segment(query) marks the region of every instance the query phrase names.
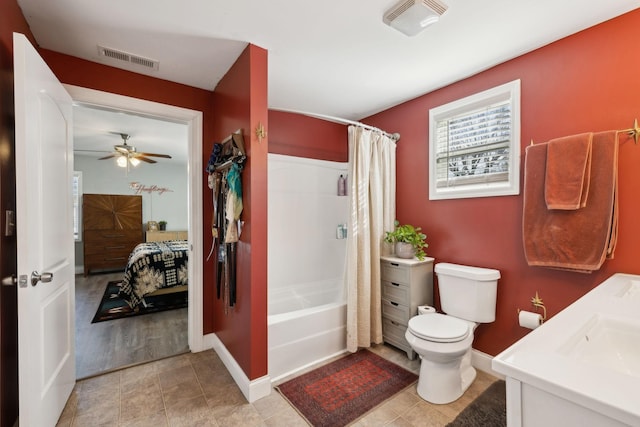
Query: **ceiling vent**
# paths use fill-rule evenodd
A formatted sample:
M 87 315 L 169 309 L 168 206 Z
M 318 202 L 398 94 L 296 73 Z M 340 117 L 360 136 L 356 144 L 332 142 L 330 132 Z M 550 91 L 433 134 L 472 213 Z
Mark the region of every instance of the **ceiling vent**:
M 159 62 L 155 60 L 143 57 L 118 50 L 98 45 L 98 49 L 100 56 L 112 59 L 137 65 L 150 69 L 158 71 L 159 67 Z
M 418 34 L 428 26 L 438 21 L 440 16 L 447 10 L 448 6 L 438 0 L 402 0 L 384 14 L 383 22 L 388 25 L 409 36 L 413 36 Z

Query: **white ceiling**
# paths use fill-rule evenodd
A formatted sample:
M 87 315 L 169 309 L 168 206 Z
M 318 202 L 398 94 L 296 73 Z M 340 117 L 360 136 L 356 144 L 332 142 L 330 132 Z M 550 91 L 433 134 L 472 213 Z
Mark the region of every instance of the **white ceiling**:
M 150 157 L 159 164 L 175 164 L 186 165 L 188 161 L 188 127 L 184 124 L 170 122 L 151 117 L 143 116 L 85 105 L 76 104 L 73 111 L 74 127 L 74 154 L 97 158 L 104 157 L 114 152 L 114 145 L 123 144 L 123 139 L 120 134 L 125 134 L 129 136 L 127 144 L 134 147 L 139 152 L 166 154 L 170 155 L 172 159 Z M 115 158 L 104 161 L 115 162 Z
M 270 108 L 302 111 L 357 120 L 452 83 L 571 34 L 640 7 L 640 0 L 443 0 L 449 7 L 439 22 L 415 37 L 408 37 L 382 23 L 383 13 L 395 4 L 397 0 L 327 0 L 310 2 L 305 0 L 162 0 L 113 0 L 98 2 L 82 0 L 18 0 L 38 44 L 44 48 L 101 63 L 117 66 L 114 62 L 98 55 L 98 45 L 104 46 L 159 61 L 159 71 L 147 71 L 136 64 L 120 67 L 155 77 L 209 90 L 213 89 L 249 42 L 269 50 L 268 91 Z

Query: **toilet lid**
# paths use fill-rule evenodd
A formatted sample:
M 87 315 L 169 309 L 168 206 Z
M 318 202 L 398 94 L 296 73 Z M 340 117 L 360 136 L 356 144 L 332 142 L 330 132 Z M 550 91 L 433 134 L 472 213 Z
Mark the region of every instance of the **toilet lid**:
M 428 314 L 415 316 L 410 319 L 408 324 L 408 328 L 412 334 L 427 341 L 438 342 L 455 342 L 460 341 L 467 337 L 469 333 L 469 324 L 464 320 L 438 313 Z

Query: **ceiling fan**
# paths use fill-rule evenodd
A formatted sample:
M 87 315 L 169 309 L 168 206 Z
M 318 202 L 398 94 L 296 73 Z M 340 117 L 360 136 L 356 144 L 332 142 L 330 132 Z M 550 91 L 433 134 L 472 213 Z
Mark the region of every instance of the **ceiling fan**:
M 135 167 L 142 161 L 153 164 L 158 162 L 148 157 L 172 158 L 170 155 L 164 154 L 141 152 L 137 152 L 135 146 L 130 145 L 126 142 L 130 139 L 130 134 L 112 132 L 121 136 L 123 143 L 114 146 L 114 152 L 110 155 L 99 158 L 98 160 L 103 160 L 117 157 L 117 164 L 121 167 L 128 167 L 129 164 Z

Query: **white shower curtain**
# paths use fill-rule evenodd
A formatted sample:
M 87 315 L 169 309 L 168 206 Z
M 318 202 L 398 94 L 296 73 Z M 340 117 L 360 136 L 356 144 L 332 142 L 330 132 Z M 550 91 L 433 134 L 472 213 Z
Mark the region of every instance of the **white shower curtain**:
M 349 229 L 347 244 L 346 285 L 347 291 L 347 349 L 351 352 L 357 351 L 359 347 L 369 347 L 373 343 L 382 343 L 382 338 L 380 264 L 380 256 L 391 252 L 389 246 L 383 243 L 384 232 L 392 230 L 395 217 L 396 142 L 383 132 L 369 130 L 352 125 L 348 129 L 349 141 L 349 186 L 350 206 Z

